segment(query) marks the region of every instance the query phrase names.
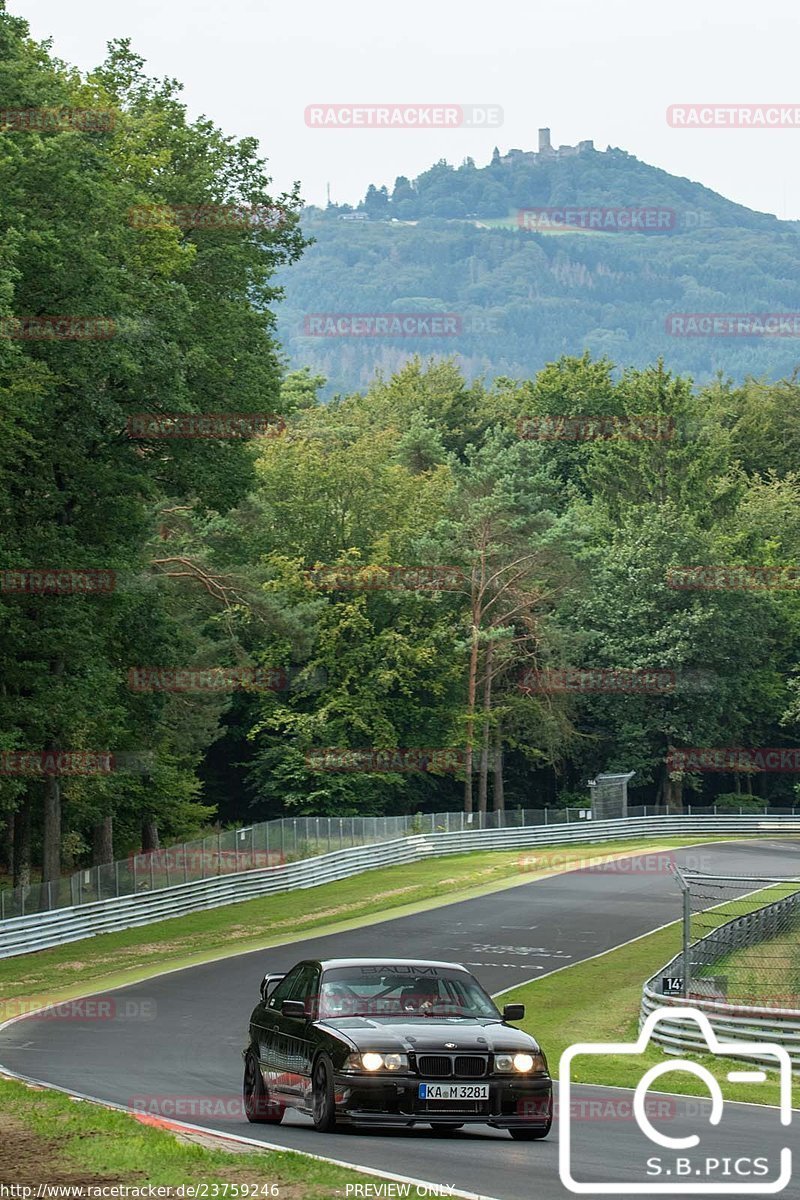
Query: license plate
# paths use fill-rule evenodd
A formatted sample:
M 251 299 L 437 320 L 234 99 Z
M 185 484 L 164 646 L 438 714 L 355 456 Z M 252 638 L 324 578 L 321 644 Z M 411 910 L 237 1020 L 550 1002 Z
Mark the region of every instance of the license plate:
M 455 1084 L 421 1083 L 419 1087 L 419 1099 L 434 1101 L 439 1100 L 445 1101 L 450 1100 L 485 1100 L 489 1098 L 489 1084 Z

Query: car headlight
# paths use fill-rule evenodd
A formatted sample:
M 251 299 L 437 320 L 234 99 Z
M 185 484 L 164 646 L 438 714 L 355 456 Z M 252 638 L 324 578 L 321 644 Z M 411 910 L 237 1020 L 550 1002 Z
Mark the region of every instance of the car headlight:
M 407 1055 L 390 1052 L 386 1053 L 372 1052 L 350 1054 L 344 1064 L 343 1070 L 348 1071 L 373 1073 L 380 1071 L 387 1071 L 394 1072 L 408 1068 Z
M 525 1052 L 496 1054 L 494 1060 L 494 1068 L 496 1072 L 505 1073 L 515 1072 L 519 1073 L 546 1072 L 548 1068 L 543 1054 L 532 1054 Z

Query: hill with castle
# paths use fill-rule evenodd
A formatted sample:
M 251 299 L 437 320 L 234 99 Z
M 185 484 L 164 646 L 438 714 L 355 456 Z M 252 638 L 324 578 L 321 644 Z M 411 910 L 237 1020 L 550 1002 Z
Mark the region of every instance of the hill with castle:
M 392 186 L 376 180 L 359 203 L 305 209 L 303 225 L 315 240 L 298 263 L 278 276 L 286 295 L 278 310 L 278 332 L 294 366 L 307 365 L 329 378 L 329 393 L 365 389 L 376 369 L 392 372 L 413 354 L 455 357 L 467 375 L 527 377 L 563 354 L 605 355 L 620 366 L 644 366 L 662 354 L 668 365 L 702 382 L 716 375 L 783 377 L 800 364 L 797 338 L 674 336 L 667 327 L 672 313 L 784 313 L 800 311 L 800 224 L 748 209 L 691 180 L 669 174 L 614 146 L 598 151 L 591 139 L 554 147 L 548 128 L 539 128 L 537 150 L 497 149 L 483 168 L 469 157 L 457 167 L 441 160 L 413 180 L 398 174 Z M 455 313 L 459 332 L 446 337 L 309 336 L 307 315 L 319 313 Z M 601 214 L 596 227 L 574 228 L 566 220 L 522 221 L 521 213 Z M 659 213 L 653 230 L 606 220 L 608 213 Z

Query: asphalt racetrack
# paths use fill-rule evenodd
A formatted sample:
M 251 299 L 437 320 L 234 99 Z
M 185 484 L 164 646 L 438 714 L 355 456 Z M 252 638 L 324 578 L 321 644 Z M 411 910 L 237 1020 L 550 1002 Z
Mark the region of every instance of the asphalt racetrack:
M 546 1142 L 514 1142 L 506 1132 L 477 1125 L 443 1139 L 422 1124 L 410 1130 L 347 1129 L 326 1135 L 315 1133 L 309 1119 L 289 1111 L 280 1127 L 248 1125 L 240 1109 L 242 1058 L 249 1015 L 258 998 L 259 981 L 267 970 L 282 971 L 303 957 L 369 956 L 428 957 L 465 963 L 493 994 L 592 956 L 678 919 L 680 908 L 678 886 L 669 872 L 626 871 L 611 863 L 606 869 L 574 871 L 402 918 L 177 971 L 115 992 L 116 1014 L 111 1020 L 67 1021 L 28 1017 L 0 1031 L 0 1063 L 10 1071 L 103 1100 L 173 1113 L 176 1098 L 195 1097 L 198 1105 L 184 1101 L 181 1120 L 503 1200 L 562 1200 L 570 1194 L 560 1182 L 558 1167 L 558 1121 Z M 663 1172 L 680 1154 L 649 1143 L 633 1120 L 607 1119 L 633 1094 L 617 1089 L 577 1087 L 572 1109 L 588 1116 L 573 1123 L 573 1173 L 576 1179 L 610 1184 L 610 1195 L 623 1195 L 614 1185 L 643 1185 L 636 1194 L 652 1194 L 653 1178 L 646 1180 L 642 1165 L 652 1155 L 661 1155 Z M 753 1105 L 729 1105 L 719 1128 L 712 1130 L 704 1122 L 705 1102 L 675 1098 L 664 1111 L 669 1127 L 656 1125 L 673 1137 L 700 1132 L 704 1149 L 716 1157 L 768 1156 L 774 1179 L 781 1146 L 793 1146 L 800 1159 L 797 1117 L 788 1130 L 779 1125 L 777 1110 Z M 800 875 L 800 839 L 704 844 L 675 852 L 676 861 L 709 873 L 774 877 Z M 800 1198 L 800 1166 L 795 1162 L 792 1179 L 780 1196 Z M 733 1178 L 717 1177 L 732 1198 L 746 1195 Z M 536 1032 L 535 1008 L 528 1015 Z

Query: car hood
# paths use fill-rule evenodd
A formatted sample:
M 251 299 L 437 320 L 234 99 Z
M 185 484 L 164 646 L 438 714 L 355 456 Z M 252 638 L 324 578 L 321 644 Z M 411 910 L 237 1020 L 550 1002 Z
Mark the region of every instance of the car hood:
M 432 1017 L 413 1020 L 346 1017 L 326 1019 L 318 1024 L 342 1035 L 362 1051 L 371 1049 L 409 1053 L 432 1053 L 445 1051 L 457 1053 L 476 1053 L 499 1052 L 524 1049 L 534 1051 L 540 1049 L 535 1038 L 523 1031 L 496 1021 L 438 1020 Z M 452 1043 L 453 1047 L 445 1047 L 445 1043 Z

